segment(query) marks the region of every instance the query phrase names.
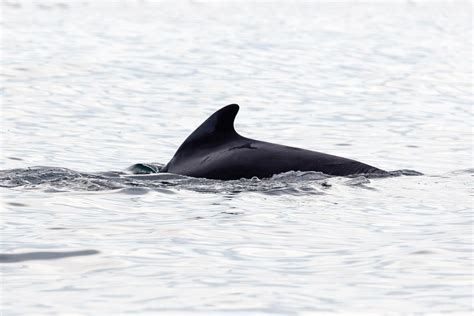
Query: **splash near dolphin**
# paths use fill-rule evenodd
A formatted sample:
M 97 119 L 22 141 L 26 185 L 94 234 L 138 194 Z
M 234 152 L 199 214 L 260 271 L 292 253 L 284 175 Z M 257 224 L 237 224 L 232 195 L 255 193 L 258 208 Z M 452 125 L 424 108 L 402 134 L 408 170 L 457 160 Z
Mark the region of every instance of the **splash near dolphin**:
M 217 111 L 196 129 L 183 143 L 169 162 L 159 171 L 195 177 L 225 180 L 232 180 L 255 177 L 262 178 L 269 178 L 276 174 L 291 171 L 314 171 L 336 176 L 346 176 L 358 174 L 365 174 L 388 175 L 386 171 L 354 160 L 318 152 L 309 150 L 286 146 L 247 138 L 240 135 L 234 130 L 234 121 L 239 109 L 238 104 L 230 104 Z

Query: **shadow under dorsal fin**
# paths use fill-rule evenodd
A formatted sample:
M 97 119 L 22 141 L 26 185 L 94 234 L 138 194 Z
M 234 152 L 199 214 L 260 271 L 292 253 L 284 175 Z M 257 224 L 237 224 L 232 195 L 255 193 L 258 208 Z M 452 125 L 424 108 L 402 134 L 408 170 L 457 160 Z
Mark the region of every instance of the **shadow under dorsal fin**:
M 183 143 L 180 147 L 181 150 L 185 145 L 193 143 L 208 142 L 216 141 L 227 138 L 227 137 L 237 135 L 237 134 L 234 128 L 234 121 L 237 114 L 239 110 L 239 106 L 236 104 L 231 104 L 224 107 L 217 111 L 213 114 L 196 129 Z

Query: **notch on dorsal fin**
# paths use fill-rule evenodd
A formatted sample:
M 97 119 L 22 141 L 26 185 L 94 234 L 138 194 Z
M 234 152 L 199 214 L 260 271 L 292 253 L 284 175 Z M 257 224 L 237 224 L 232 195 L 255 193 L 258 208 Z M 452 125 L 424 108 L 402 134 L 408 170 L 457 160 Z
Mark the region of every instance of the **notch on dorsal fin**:
M 234 121 L 237 114 L 239 110 L 239 106 L 236 104 L 231 104 L 224 107 L 217 111 L 212 115 L 195 130 L 183 143 L 180 148 L 187 144 L 192 143 L 209 142 L 221 140 L 237 134 L 234 128 Z

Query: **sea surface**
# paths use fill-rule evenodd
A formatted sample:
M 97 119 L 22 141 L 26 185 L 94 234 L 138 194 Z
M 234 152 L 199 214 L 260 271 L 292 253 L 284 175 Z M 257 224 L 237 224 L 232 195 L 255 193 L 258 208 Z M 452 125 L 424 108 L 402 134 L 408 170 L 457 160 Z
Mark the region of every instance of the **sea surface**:
M 124 314 L 301 315 L 322 313 L 390 315 L 407 314 L 471 315 L 473 311 L 473 160 L 472 3 L 466 2 L 393 1 L 389 2 L 257 2 L 49 1 L 6 0 L 1 3 L 1 149 L 0 172 L 1 215 L 0 223 L 1 315 L 120 315 Z M 129 167 L 140 163 L 154 167 L 167 163 L 183 140 L 213 112 L 232 102 L 241 106 L 235 125 L 238 132 L 251 138 L 314 150 L 354 159 L 397 173 L 391 177 L 331 177 L 315 172 L 290 172 L 265 179 L 219 181 L 164 174 L 133 175 Z

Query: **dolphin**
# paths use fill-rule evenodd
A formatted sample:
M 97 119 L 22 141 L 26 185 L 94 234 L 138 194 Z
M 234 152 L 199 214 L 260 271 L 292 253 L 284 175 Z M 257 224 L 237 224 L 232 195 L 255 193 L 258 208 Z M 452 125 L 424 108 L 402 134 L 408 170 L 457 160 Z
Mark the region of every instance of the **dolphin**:
M 388 175 L 386 171 L 354 160 L 309 150 L 286 146 L 252 139 L 239 135 L 234 128 L 234 121 L 240 106 L 236 104 L 231 104 L 222 108 L 213 114 L 192 133 L 182 144 L 168 163 L 159 171 L 170 173 L 201 178 L 225 180 L 232 180 L 255 177 L 262 178 L 269 178 L 276 174 L 291 171 L 315 171 L 334 176 L 346 176 L 360 174 Z

